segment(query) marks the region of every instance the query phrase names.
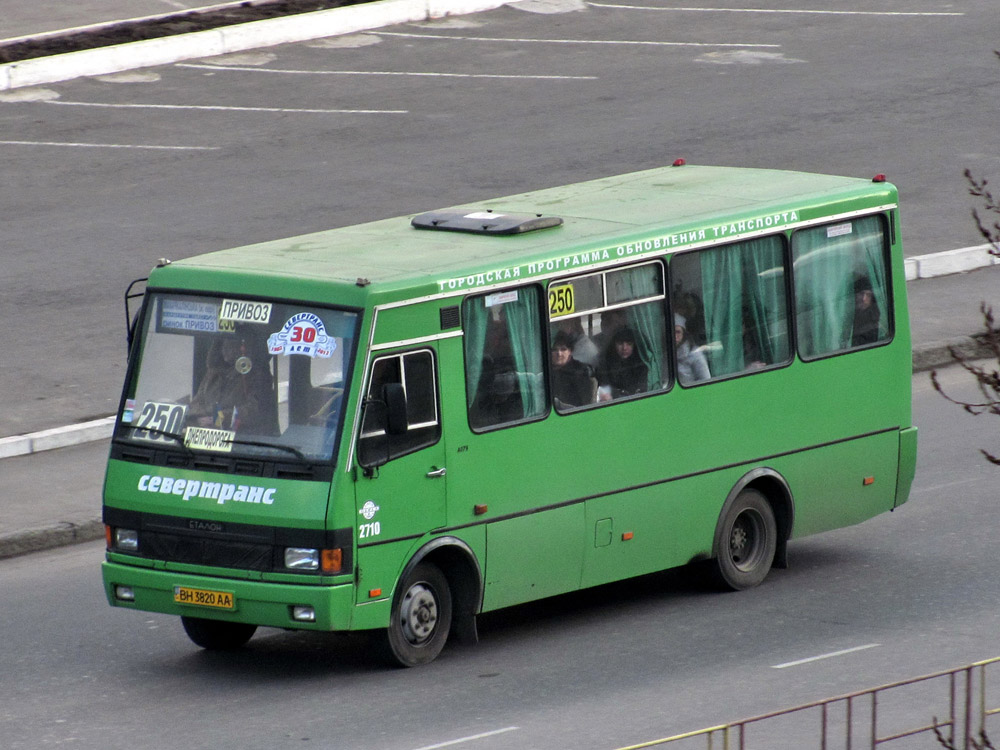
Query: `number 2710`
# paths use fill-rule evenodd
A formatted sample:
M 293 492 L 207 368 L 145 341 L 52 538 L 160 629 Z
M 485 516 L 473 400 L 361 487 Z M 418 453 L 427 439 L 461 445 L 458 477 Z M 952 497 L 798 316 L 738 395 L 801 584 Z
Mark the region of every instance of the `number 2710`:
M 365 523 L 359 525 L 359 538 L 363 539 L 380 535 L 380 523 L 376 521 L 377 522 Z

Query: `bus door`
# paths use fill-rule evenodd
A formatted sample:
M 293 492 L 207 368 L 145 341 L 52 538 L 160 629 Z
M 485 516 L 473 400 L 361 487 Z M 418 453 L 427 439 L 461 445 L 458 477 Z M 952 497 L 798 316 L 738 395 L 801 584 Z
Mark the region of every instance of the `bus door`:
M 446 508 L 445 447 L 439 412 L 437 351 L 432 345 L 416 349 L 374 356 L 365 395 L 361 432 L 357 453 L 358 468 L 356 485 L 358 562 L 363 580 L 359 589 L 378 588 L 388 591 L 394 582 L 387 577 L 398 573 L 398 567 L 388 561 L 396 555 L 377 554 L 388 542 L 416 538 L 445 524 Z

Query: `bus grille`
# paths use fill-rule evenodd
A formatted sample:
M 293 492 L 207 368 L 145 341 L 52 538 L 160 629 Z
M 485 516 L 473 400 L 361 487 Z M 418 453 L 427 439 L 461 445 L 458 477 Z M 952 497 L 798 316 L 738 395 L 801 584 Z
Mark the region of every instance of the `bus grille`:
M 274 569 L 274 548 L 270 545 L 183 536 L 156 532 L 143 531 L 139 547 L 143 557 L 173 562 L 221 567 L 245 570 L 270 571 Z

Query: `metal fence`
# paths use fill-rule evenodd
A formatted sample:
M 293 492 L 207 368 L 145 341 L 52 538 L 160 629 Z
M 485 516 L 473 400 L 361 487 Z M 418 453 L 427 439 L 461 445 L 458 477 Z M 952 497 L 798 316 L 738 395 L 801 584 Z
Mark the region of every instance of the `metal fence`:
M 618 750 L 637 750 L 670 744 L 692 748 L 701 747 L 710 750 L 776 750 L 781 747 L 853 750 L 857 748 L 903 750 L 913 746 L 902 741 L 925 734 L 927 740 L 920 747 L 942 747 L 934 735 L 938 733 L 956 750 L 976 750 L 987 735 L 987 719 L 1000 712 L 996 696 L 1000 694 L 1000 665 L 1000 656 L 958 668 L 917 677 L 716 726 L 626 747 Z M 928 718 L 913 726 L 915 712 Z M 987 692 L 993 695 L 994 706 L 990 708 Z

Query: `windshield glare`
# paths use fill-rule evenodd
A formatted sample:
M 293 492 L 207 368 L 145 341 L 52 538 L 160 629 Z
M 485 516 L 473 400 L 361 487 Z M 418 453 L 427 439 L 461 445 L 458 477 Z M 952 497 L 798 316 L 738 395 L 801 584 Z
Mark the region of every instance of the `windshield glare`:
M 141 357 L 125 400 L 120 437 L 154 447 L 180 446 L 181 441 L 187 449 L 242 456 L 284 460 L 299 458 L 322 461 L 331 457 L 340 420 L 344 386 L 354 351 L 357 313 L 294 304 L 202 296 L 153 293 L 150 298 L 141 341 Z

